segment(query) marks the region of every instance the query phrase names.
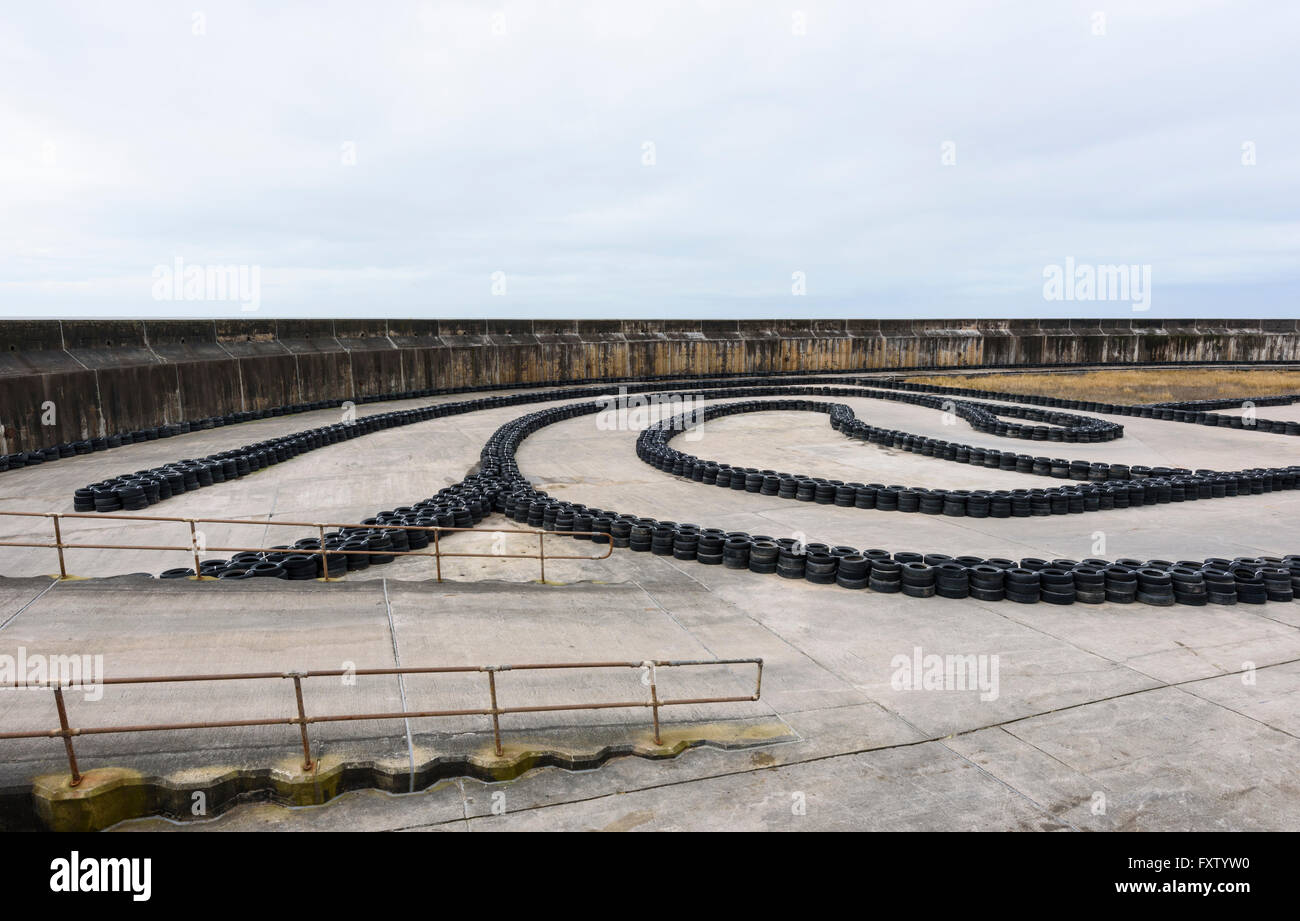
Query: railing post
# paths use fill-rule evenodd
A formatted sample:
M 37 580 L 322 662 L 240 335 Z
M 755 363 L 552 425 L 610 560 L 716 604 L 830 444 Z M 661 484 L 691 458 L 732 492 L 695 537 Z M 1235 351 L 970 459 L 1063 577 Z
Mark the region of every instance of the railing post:
M 294 684 L 298 714 L 297 721 L 300 727 L 301 740 L 304 756 L 303 771 L 311 771 L 313 767 L 307 729 L 307 723 L 301 685 L 301 676 L 297 674 L 292 674 Z
M 55 540 L 59 563 L 60 579 L 67 579 L 64 554 L 64 550 L 61 538 L 60 516 L 57 512 L 52 515 L 55 535 Z
M 440 542 L 439 538 L 441 529 L 440 527 L 434 530 L 434 550 L 436 569 L 436 577 L 438 582 L 442 583 L 441 563 Z
M 541 571 L 541 582 L 545 583 L 546 579 L 545 570 L 544 539 L 545 530 L 538 530 L 539 548 L 539 559 Z
M 188 521 L 191 533 L 191 548 L 193 552 L 194 560 L 194 570 L 196 579 L 202 579 L 201 566 L 199 557 L 198 540 L 194 519 L 187 519 Z
M 329 570 L 329 556 L 325 544 L 325 539 L 324 524 L 318 526 L 320 541 L 320 547 L 322 559 L 323 580 L 327 582 L 331 581 Z
M 495 750 L 498 757 L 503 755 L 499 723 L 499 711 L 497 699 L 495 680 L 495 666 L 486 666 L 487 673 L 488 673 L 494 736 Z
M 650 684 L 654 734 L 654 741 L 656 745 L 662 745 L 660 732 L 659 713 L 659 702 L 657 696 L 657 682 L 656 669 L 654 663 L 649 663 L 650 675 Z
M 79 772 L 71 737 L 72 733 L 69 724 L 61 688 L 57 686 L 53 688 L 61 729 L 61 734 L 63 738 L 71 772 L 70 787 L 76 787 L 82 782 L 82 776 Z

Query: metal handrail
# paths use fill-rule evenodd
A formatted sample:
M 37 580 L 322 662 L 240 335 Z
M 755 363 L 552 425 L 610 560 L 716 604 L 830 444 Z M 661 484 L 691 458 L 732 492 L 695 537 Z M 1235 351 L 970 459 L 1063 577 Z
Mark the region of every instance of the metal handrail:
M 303 771 L 314 769 L 307 726 L 314 723 L 465 716 L 491 716 L 496 755 L 503 755 L 499 716 L 509 714 L 638 708 L 652 708 L 655 745 L 661 745 L 659 711 L 662 707 L 758 701 L 761 695 L 763 661 L 762 657 L 700 660 L 653 660 L 462 666 L 403 667 L 218 674 L 196 674 L 99 679 L 94 686 L 244 680 L 293 679 L 297 717 L 167 723 L 124 726 L 71 727 L 62 692 L 90 686 L 85 681 L 65 683 L 51 681 L 5 684 L 0 689 L 51 689 L 59 720 L 59 729 L 0 733 L 0 740 L 43 738 L 63 738 L 73 788 L 82 782 L 72 739 L 77 736 L 158 731 L 286 725 L 298 725 L 304 758 Z M 308 678 L 453 673 L 487 673 L 490 707 L 480 708 L 307 716 L 301 681 Z M 504 707 L 499 705 L 495 674 L 507 671 L 578 669 L 647 669 L 650 700 Z M 756 665 L 755 689 L 752 695 L 696 698 L 662 699 L 658 696 L 656 672 L 658 668 L 741 665 Z
M 610 558 L 613 549 L 612 538 L 607 532 L 581 531 L 547 531 L 543 529 L 467 528 L 454 527 L 323 522 L 302 522 L 238 519 L 8 511 L 0 511 L 0 516 L 53 519 L 54 542 L 22 541 L 0 541 L 0 546 L 46 548 L 57 549 L 60 579 L 68 579 L 64 549 L 88 549 L 186 551 L 194 553 L 194 579 L 205 580 L 216 578 L 202 575 L 199 554 L 205 552 L 285 552 L 322 556 L 322 581 L 341 581 L 330 577 L 328 564 L 330 555 L 427 556 L 435 559 L 437 581 L 442 582 L 442 558 L 459 557 L 539 560 L 541 581 L 545 581 L 545 560 L 601 560 Z M 190 543 L 182 546 L 166 545 L 71 543 L 63 540 L 61 522 L 66 519 L 75 519 L 185 523 L 189 525 Z M 288 550 L 272 547 L 249 547 L 199 546 L 195 524 L 220 524 L 317 528 L 322 547 Z M 324 542 L 325 528 L 382 529 L 431 532 L 433 550 L 357 550 L 325 549 Z M 441 534 L 463 532 L 537 535 L 538 552 L 525 554 L 446 552 L 441 549 Z M 603 537 L 607 552 L 598 556 L 546 554 L 544 538 L 549 534 L 572 538 L 580 536 Z

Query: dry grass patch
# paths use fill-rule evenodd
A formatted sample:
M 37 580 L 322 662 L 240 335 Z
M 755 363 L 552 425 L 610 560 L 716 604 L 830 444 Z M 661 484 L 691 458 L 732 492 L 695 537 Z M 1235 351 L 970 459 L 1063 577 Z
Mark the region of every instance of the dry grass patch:
M 1118 403 L 1141 403 L 1220 398 L 1246 398 L 1257 396 L 1300 392 L 1300 370 L 1222 370 L 1208 369 L 1176 370 L 1129 370 L 1039 373 L 1001 373 L 910 377 L 909 381 L 929 384 Z

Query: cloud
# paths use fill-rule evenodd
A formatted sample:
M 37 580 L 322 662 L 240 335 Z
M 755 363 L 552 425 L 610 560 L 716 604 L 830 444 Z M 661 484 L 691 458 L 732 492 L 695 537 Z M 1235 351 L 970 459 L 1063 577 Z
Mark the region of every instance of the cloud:
M 237 303 L 154 302 L 149 291 L 155 265 L 260 265 L 263 316 L 1017 316 L 1126 315 L 1128 305 L 1044 302 L 1042 267 L 1065 261 L 1152 265 L 1150 314 L 1293 316 L 1300 266 L 1293 48 L 1300 9 L 1271 3 L 1152 2 L 1108 10 L 1099 35 L 1092 3 L 665 3 L 641 5 L 559 1 L 402 5 L 205 3 L 200 14 L 170 5 L 28 5 L 11 12 L 0 42 L 0 198 L 0 312 L 5 316 L 240 316 Z M 805 273 L 807 296 L 792 296 L 792 273 Z M 1248 143 L 1257 163 L 1241 164 Z

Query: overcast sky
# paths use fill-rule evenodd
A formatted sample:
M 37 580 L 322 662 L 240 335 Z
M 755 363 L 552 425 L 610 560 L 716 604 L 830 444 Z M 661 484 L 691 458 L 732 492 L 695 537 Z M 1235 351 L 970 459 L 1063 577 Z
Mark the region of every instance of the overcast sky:
M 239 3 L 9 3 L 0 31 L 0 316 L 720 317 L 1300 316 L 1300 3 L 1013 0 L 1006 2 L 727 2 Z M 1130 301 L 1045 300 L 1044 270 L 1073 264 L 1150 266 L 1149 311 L 1136 314 Z M 236 300 L 165 298 L 178 259 L 190 267 L 244 266 L 259 284 L 255 313 Z

